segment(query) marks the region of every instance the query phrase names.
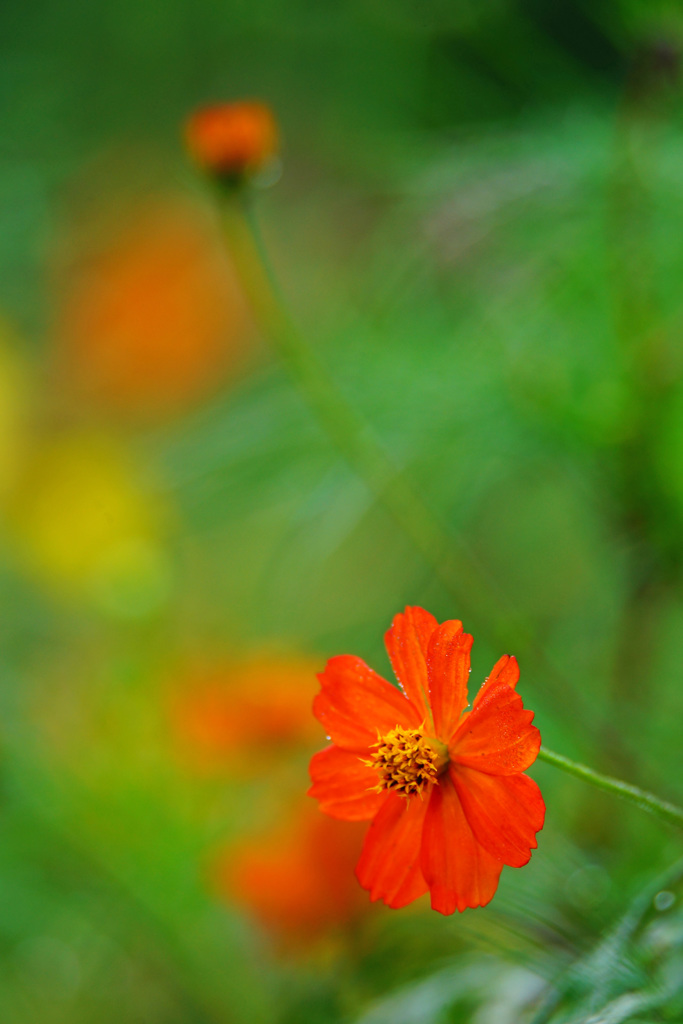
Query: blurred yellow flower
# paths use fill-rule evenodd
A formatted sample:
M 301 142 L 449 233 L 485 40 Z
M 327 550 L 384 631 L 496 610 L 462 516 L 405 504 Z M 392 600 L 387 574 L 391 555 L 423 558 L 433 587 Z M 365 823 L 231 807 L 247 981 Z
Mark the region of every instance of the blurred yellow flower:
M 167 514 L 159 497 L 142 487 L 140 470 L 123 444 L 113 436 L 89 430 L 74 430 L 45 439 L 34 448 L 10 503 L 10 522 L 17 540 L 17 549 L 35 573 L 61 590 L 90 596 L 105 609 L 117 615 L 134 617 L 156 609 L 167 597 L 171 581 L 169 563 L 160 541 Z
M 17 350 L 12 330 L 7 323 L 0 318 L 0 497 L 6 492 L 16 474 L 20 460 L 24 437 L 25 419 L 28 385 L 28 375 Z

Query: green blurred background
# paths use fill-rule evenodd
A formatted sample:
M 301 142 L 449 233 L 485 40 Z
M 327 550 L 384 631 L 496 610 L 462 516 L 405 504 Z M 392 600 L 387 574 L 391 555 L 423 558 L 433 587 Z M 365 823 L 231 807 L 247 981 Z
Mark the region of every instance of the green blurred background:
M 683 140 L 680 3 L 619 0 L 341 0 L 332 6 L 292 0 L 94 4 L 14 1 L 0 7 L 0 824 L 0 1020 L 9 1024 L 292 1022 L 461 1022 L 683 1020 L 683 919 L 676 887 L 681 836 L 542 764 L 532 768 L 548 803 L 547 823 L 528 867 L 506 870 L 490 907 L 443 919 L 421 902 L 399 913 L 369 906 L 352 879 L 358 832 L 327 832 L 305 798 L 308 757 L 324 741 L 309 713 L 316 671 L 331 654 L 355 653 L 388 674 L 381 634 L 405 603 L 424 605 L 440 619 L 462 617 L 474 637 L 473 686 L 506 648 L 521 659 L 521 692 L 549 746 L 681 802 L 683 700 Z M 198 104 L 245 96 L 262 98 L 276 110 L 284 140 L 281 179 L 258 197 L 258 216 L 291 313 L 340 389 L 455 539 L 447 583 L 342 457 L 252 321 L 221 239 L 211 193 L 182 152 L 181 124 Z

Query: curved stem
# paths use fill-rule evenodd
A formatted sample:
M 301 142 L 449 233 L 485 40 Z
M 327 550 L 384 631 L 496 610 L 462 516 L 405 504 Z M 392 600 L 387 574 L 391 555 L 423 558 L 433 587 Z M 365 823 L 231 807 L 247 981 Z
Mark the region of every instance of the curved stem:
M 683 829 L 683 809 L 663 800 L 640 788 L 603 774 L 552 751 L 542 745 L 538 758 L 607 792 L 612 793 L 632 803 L 668 823 Z
M 248 196 L 240 193 L 223 195 L 220 206 L 223 226 L 239 277 L 257 322 L 289 372 L 300 392 L 339 451 L 384 506 L 444 585 L 461 605 L 502 603 L 493 582 L 485 580 L 485 569 L 477 564 L 461 542 L 450 534 L 426 504 L 416 489 L 401 472 L 367 423 L 347 401 L 313 350 L 302 337 L 288 316 Z

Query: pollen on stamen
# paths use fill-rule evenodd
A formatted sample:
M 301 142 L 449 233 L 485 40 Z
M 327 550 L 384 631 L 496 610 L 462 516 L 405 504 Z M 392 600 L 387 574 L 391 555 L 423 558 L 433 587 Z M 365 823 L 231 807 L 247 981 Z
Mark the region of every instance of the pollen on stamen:
M 421 729 L 407 729 L 397 726 L 372 744 L 375 751 L 370 759 L 362 759 L 365 764 L 378 772 L 379 780 L 373 790 L 379 792 L 386 790 L 398 792 L 406 796 L 421 794 L 428 785 L 436 781 L 447 760 L 447 756 L 439 750 L 439 746 L 436 741 L 426 738 Z

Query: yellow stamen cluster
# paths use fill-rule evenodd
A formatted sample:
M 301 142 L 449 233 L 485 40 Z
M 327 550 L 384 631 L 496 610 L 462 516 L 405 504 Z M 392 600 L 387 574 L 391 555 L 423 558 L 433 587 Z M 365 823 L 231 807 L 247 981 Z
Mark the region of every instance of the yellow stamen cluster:
M 377 750 L 370 759 L 363 762 L 379 772 L 379 784 L 373 788 L 377 791 L 390 790 L 409 796 L 421 793 L 425 787 L 436 780 L 445 761 L 435 740 L 427 740 L 420 729 L 408 729 L 397 726 L 371 746 Z

